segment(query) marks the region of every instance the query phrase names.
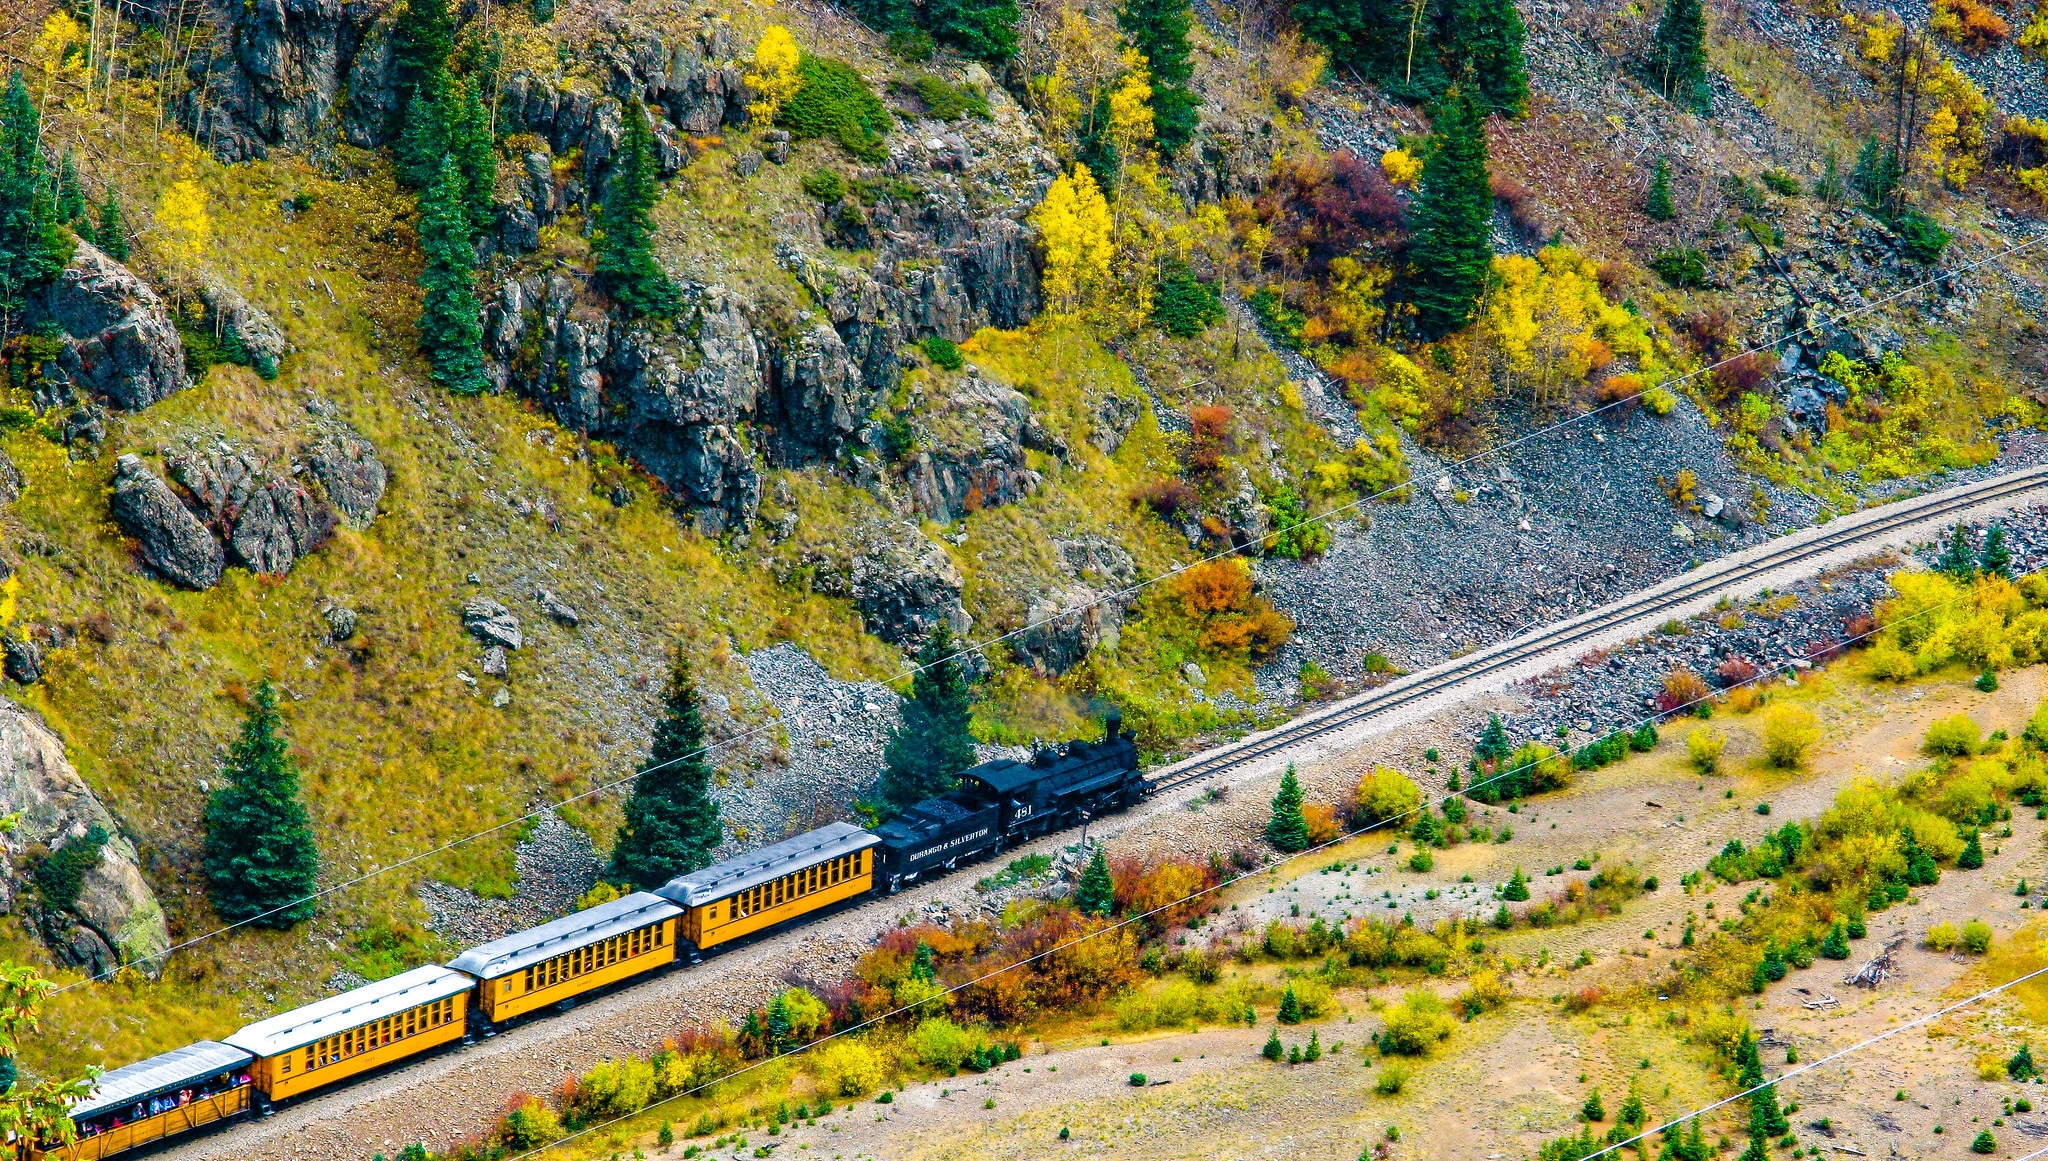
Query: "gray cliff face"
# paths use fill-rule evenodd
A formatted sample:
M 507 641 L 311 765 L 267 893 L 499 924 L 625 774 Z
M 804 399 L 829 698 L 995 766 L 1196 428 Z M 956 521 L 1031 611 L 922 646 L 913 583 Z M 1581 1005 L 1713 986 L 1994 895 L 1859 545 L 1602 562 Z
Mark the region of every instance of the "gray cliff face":
M 112 491 L 111 512 L 122 530 L 137 541 L 142 562 L 165 579 L 186 589 L 205 590 L 219 582 L 225 562 L 223 548 L 206 526 L 181 503 L 173 490 L 137 456 L 130 454 L 119 457 Z
M 31 903 L 42 909 L 36 925 L 59 958 L 95 973 L 131 964 L 153 976 L 160 972 L 171 946 L 164 911 L 140 872 L 138 852 L 65 758 L 62 742 L 33 714 L 11 701 L 0 699 L 0 813 L 22 815 L 16 829 L 0 838 L 0 868 L 5 871 L 0 908 L 18 912 Z M 20 880 L 29 859 L 62 851 L 69 843 L 86 841 L 95 827 L 107 838 L 95 861 L 80 877 L 76 897 L 62 909 L 50 907 L 40 894 L 23 890 Z

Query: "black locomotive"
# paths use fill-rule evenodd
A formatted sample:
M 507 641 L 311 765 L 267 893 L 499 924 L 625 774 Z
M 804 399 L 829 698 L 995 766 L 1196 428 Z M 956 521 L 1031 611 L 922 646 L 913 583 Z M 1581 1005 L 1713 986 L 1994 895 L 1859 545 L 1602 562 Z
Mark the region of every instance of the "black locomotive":
M 877 888 L 889 892 L 1041 835 L 1074 826 L 1100 814 L 1125 809 L 1142 799 L 1150 787 L 1139 770 L 1136 743 L 1121 727 L 1120 715 L 1110 713 L 1102 742 L 1077 741 L 1038 750 L 1028 762 L 1001 759 L 977 765 L 961 773 L 957 790 L 919 803 L 872 830 L 880 840 Z

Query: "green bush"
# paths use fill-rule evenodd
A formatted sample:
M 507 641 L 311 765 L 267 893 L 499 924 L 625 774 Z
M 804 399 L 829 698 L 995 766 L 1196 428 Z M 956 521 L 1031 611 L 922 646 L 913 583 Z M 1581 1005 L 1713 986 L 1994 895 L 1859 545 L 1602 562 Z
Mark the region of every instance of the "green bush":
M 848 187 L 843 177 L 835 171 L 823 169 L 807 172 L 802 178 L 800 184 L 805 193 L 827 205 L 839 202 L 847 194 Z
M 984 120 L 990 117 L 988 104 L 983 94 L 967 86 L 956 86 L 939 77 L 929 74 L 921 74 L 915 79 L 913 87 L 929 113 L 934 117 L 947 121 L 953 121 L 970 114 Z
M 802 85 L 778 113 L 777 121 L 799 139 L 828 138 L 835 140 L 860 160 L 879 162 L 887 156 L 882 137 L 894 124 L 889 113 L 858 72 L 847 62 L 804 54 L 797 66 Z
M 934 335 L 924 339 L 921 345 L 926 355 L 933 363 L 946 370 L 958 370 L 964 365 L 964 359 L 956 344 L 943 337 Z
M 84 876 L 99 864 L 103 849 L 111 839 L 108 832 L 94 823 L 85 833 L 72 839 L 40 861 L 35 871 L 34 877 L 45 906 L 51 911 L 61 911 L 71 907 L 82 893 Z
M 1960 935 L 1960 947 L 1973 954 L 1982 954 L 1988 951 L 1992 942 L 1993 932 L 1989 925 L 1979 919 L 1971 919 L 1963 925 Z
M 1904 209 L 1890 223 L 1901 237 L 1903 253 L 1910 259 L 1925 264 L 1933 264 L 1938 260 L 1951 238 L 1949 233 L 1917 210 Z
M 1760 179 L 1764 185 L 1782 196 L 1793 197 L 1801 195 L 1803 191 L 1800 181 L 1795 177 L 1781 170 L 1772 169 L 1760 174 Z
M 1648 264 L 1652 271 L 1674 288 L 1696 288 L 1706 285 L 1707 269 L 1705 255 L 1697 249 L 1682 247 L 1662 252 L 1653 257 Z
M 1170 334 L 1183 338 L 1192 338 L 1223 317 L 1223 308 L 1216 289 L 1212 284 L 1195 278 L 1185 270 L 1178 270 L 1159 280 L 1156 286 L 1153 314 L 1154 321 Z

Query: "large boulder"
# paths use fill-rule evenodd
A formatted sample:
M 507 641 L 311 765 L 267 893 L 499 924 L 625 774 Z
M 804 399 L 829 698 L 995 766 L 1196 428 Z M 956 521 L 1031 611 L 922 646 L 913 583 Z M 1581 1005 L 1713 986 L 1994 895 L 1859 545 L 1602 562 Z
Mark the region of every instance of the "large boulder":
M 350 527 L 360 530 L 368 527 L 373 521 L 388 481 L 388 471 L 379 458 L 375 447 L 368 440 L 351 430 L 338 430 L 323 434 L 312 446 L 307 456 L 307 463 L 326 495 L 327 500 Z
M 80 242 L 70 263 L 32 302 L 27 313 L 30 325 L 54 324 L 66 337 L 58 367 L 73 384 L 130 411 L 140 410 L 190 386 L 181 339 L 162 299 L 123 265 L 88 243 Z
M 20 814 L 18 826 L 0 838 L 0 910 L 19 912 L 32 903 L 41 913 L 37 926 L 59 958 L 97 974 L 127 964 L 156 976 L 169 954 L 170 939 L 163 909 L 140 872 L 138 852 L 66 759 L 62 743 L 36 716 L 13 702 L 0 698 L 0 813 Z M 62 856 L 71 846 L 71 863 L 86 863 L 74 876 L 42 876 L 45 885 L 26 891 L 23 881 L 33 862 Z M 60 877 L 69 900 L 50 900 L 44 892 Z
M 1025 398 L 1012 389 L 982 378 L 971 365 L 967 375 L 934 379 L 913 406 L 922 449 L 907 466 L 906 473 L 914 501 L 924 516 L 947 523 L 983 508 L 1014 502 L 1034 492 L 1041 483 L 1040 475 L 1028 467 L 1024 448 L 1048 443 Z
M 297 561 L 321 546 L 331 537 L 336 523 L 333 512 L 294 479 L 278 476 L 255 490 L 237 514 L 226 544 L 235 561 L 254 572 L 285 575 Z
M 196 516 L 184 506 L 168 485 L 137 456 L 127 453 L 118 458 L 110 508 L 118 525 L 139 543 L 141 558 L 148 567 L 166 579 L 187 589 L 206 590 L 219 582 L 225 562 L 222 546 Z

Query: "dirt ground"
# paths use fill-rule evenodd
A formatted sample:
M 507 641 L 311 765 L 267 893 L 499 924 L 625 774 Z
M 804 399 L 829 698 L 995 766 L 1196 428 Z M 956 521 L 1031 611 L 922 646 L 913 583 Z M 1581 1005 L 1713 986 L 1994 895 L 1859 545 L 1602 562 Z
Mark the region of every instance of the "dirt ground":
M 1919 739 L 1933 719 L 1964 711 L 1985 727 L 2017 732 L 2048 689 L 2048 671 L 2017 672 L 1988 696 L 1958 682 L 1885 689 L 1850 688 L 1830 703 L 1827 740 L 1806 774 L 1763 773 L 1748 758 L 1750 719 L 1716 719 L 1732 740 L 1722 776 L 1701 780 L 1683 764 L 1681 725 L 1654 754 L 1590 776 L 1517 817 L 1515 842 L 1453 849 L 1429 875 L 1362 873 L 1391 860 L 1382 841 L 1353 843 L 1359 874 L 1323 873 L 1322 861 L 1233 889 L 1248 925 L 1299 905 L 1335 918 L 1389 889 L 1420 915 L 1427 889 L 1446 890 L 1468 872 L 1481 884 L 1597 851 L 1606 860 L 1630 859 L 1663 881 L 1660 890 L 1602 921 L 1540 931 L 1523 928 L 1493 942 L 1502 953 L 1528 960 L 1547 949 L 1550 967 L 1514 974 L 1515 1003 L 1460 1027 L 1390 1098 L 1372 1090 L 1381 1065 L 1363 1046 L 1380 1023 L 1370 1004 L 1396 998 L 1398 988 L 1343 996 L 1345 1015 L 1285 1032 L 1288 1043 L 1305 1042 L 1312 1026 L 1333 1050 L 1318 1064 L 1273 1065 L 1258 1056 L 1270 1027 L 1157 1036 L 1125 1043 L 1055 1046 L 988 1074 L 911 1086 L 887 1106 L 865 1102 L 780 1138 L 797 1156 L 923 1160 L 1114 1156 L 1133 1159 L 1422 1157 L 1501 1160 L 1532 1155 L 1543 1141 L 1576 1131 L 1578 1108 L 1597 1085 L 1610 1114 L 1635 1083 L 1655 1122 L 1720 1100 L 1729 1086 L 1652 1011 L 1602 1008 L 1570 1016 L 1549 997 L 1584 984 L 1645 979 L 1672 959 L 1685 915 L 1713 901 L 1729 914 L 1744 892 L 1725 885 L 1688 896 L 1676 884 L 1733 837 L 1750 839 L 1766 825 L 1817 816 L 1850 778 L 1895 775 L 1920 764 Z M 1978 1131 L 1990 1128 L 2003 1156 L 2029 1152 L 2048 1136 L 2048 1088 L 1978 1079 L 1979 1056 L 2005 1060 L 2032 1032 L 2021 998 L 2000 998 L 1889 1038 L 1782 1084 L 1798 1144 L 1846 1157 L 1965 1158 Z M 1773 1075 L 1788 1071 L 1787 1050 L 1810 1062 L 1916 1019 L 1984 985 L 1978 957 L 1930 952 L 1919 941 L 1934 921 L 1985 918 L 2003 945 L 2037 913 L 2020 907 L 2014 884 L 2048 877 L 2048 825 L 2016 811 L 2012 836 L 1988 848 L 1982 871 L 1950 871 L 1907 904 L 1876 914 L 1847 964 L 1820 960 L 1747 1003 Z M 1899 977 L 1873 993 L 1845 986 L 1842 977 L 1900 934 Z M 1746 1111 L 1738 1104 L 1709 1119 L 1710 1134 L 1740 1142 Z M 2004 1099 L 2033 1094 L 2045 1111 L 2007 1116 Z M 1582 948 L 1595 956 L 1592 967 L 1565 969 Z M 1773 804 L 1768 823 L 1753 810 L 1759 800 Z M 2048 987 L 2030 997 L 2048 1011 Z

